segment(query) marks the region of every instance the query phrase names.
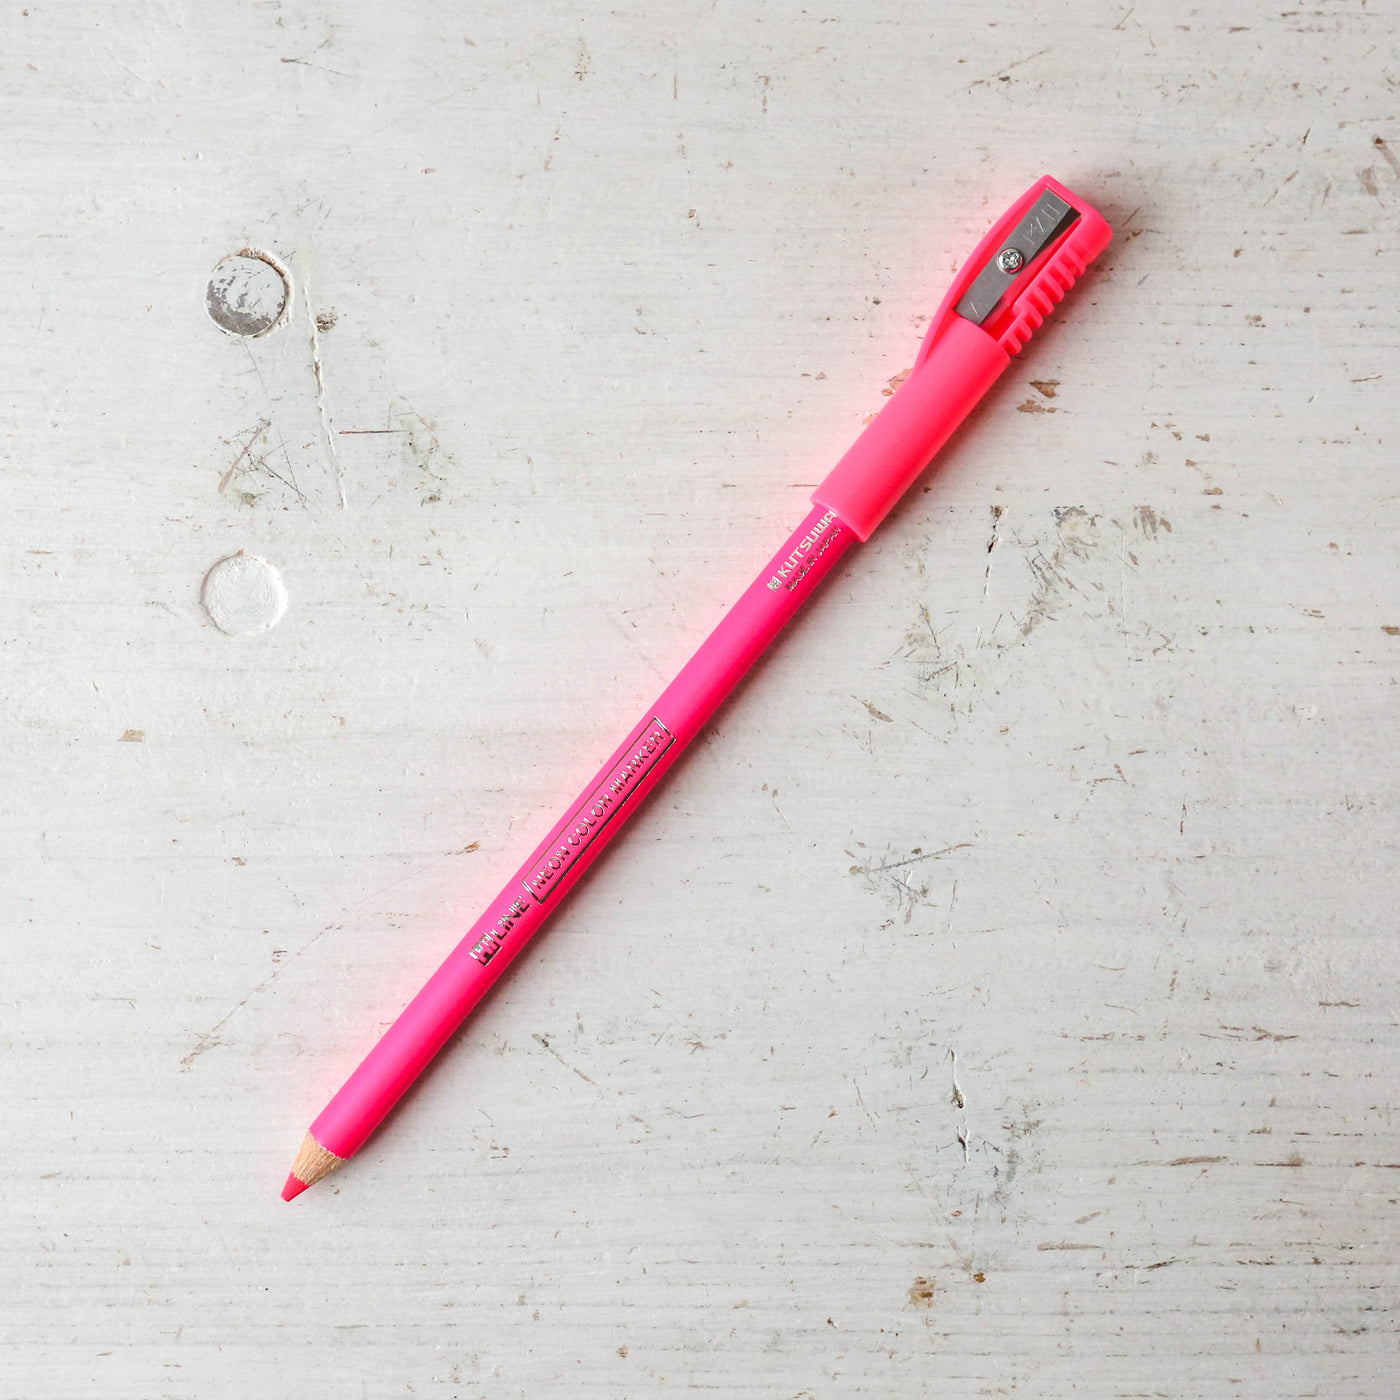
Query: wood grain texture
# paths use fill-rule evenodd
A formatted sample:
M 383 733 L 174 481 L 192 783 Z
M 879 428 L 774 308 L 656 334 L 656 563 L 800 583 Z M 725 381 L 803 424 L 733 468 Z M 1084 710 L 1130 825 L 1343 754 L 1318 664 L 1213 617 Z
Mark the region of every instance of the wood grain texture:
M 4 926 L 0 1394 L 5 1400 L 306 1394 L 637 1400 L 688 1391 L 747 1397 L 1387 1397 L 1395 1395 L 1400 971 L 1395 952 L 1400 604 L 1395 437 L 1398 16 L 1379 0 L 1273 5 L 768 3 L 633 6 L 112 2 L 8 7 L 0 21 L 0 107 L 7 136 L 0 339 Z M 334 1179 L 287 1207 L 277 1198 L 289 1156 L 313 1113 L 761 563 L 912 354 L 951 272 L 1007 201 L 1047 170 L 1097 200 L 1118 240 L 888 524 L 842 571 L 374 1142 Z M 254 341 L 224 334 L 204 310 L 213 267 L 246 247 L 272 256 L 293 289 L 283 322 Z M 200 607 L 204 574 L 242 549 L 281 572 L 288 612 L 261 636 L 225 636 Z

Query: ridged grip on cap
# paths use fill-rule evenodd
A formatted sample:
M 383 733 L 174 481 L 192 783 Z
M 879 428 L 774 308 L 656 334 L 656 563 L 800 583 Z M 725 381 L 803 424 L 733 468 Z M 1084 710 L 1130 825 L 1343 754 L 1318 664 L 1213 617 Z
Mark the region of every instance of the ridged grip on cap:
M 999 343 L 1011 354 L 1017 354 L 1084 272 L 1089 264 L 1111 242 L 1112 232 L 1104 219 L 1086 206 L 1080 209 L 1080 218 L 1066 238 L 1013 302 L 1011 320 L 999 337 Z

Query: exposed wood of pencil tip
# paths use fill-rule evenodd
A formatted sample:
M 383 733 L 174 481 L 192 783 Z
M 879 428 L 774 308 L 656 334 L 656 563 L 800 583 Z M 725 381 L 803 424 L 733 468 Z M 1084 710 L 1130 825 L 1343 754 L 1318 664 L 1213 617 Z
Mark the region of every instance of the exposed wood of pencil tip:
M 328 1151 L 308 1132 L 304 1138 L 290 1173 L 308 1187 L 338 1168 L 347 1160 Z

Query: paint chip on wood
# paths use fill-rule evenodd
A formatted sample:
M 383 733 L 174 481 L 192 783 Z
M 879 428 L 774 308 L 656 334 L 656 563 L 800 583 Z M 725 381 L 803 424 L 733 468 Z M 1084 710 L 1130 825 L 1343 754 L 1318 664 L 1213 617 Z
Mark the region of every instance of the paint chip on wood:
M 202 591 L 202 602 L 210 618 L 221 631 L 234 636 L 249 636 L 268 631 L 280 621 L 287 607 L 288 595 L 279 571 L 265 559 L 241 552 L 217 561 L 206 576 Z

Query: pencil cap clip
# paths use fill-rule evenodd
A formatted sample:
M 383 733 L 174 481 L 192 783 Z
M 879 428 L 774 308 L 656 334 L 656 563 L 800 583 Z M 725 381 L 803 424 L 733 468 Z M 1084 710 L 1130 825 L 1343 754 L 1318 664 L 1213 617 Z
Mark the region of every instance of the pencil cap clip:
M 936 314 L 915 361 L 915 369 L 927 358 L 955 315 L 980 327 L 1010 355 L 1017 354 L 1113 236 L 1107 222 L 1085 201 L 1047 175 L 1022 195 L 990 230 L 954 280 Z

